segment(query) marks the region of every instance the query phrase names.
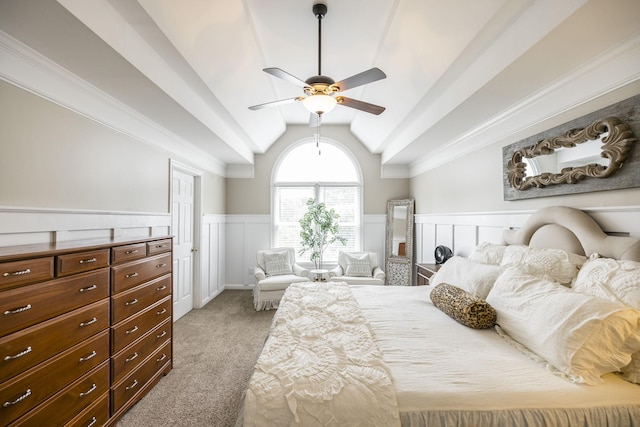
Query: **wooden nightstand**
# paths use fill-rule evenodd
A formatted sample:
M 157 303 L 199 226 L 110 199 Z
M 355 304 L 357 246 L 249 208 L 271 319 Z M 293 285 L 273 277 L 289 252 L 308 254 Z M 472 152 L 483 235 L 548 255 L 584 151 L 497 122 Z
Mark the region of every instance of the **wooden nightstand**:
M 441 265 L 437 264 L 426 264 L 416 263 L 416 267 L 417 285 L 430 285 L 430 278 L 440 269 Z

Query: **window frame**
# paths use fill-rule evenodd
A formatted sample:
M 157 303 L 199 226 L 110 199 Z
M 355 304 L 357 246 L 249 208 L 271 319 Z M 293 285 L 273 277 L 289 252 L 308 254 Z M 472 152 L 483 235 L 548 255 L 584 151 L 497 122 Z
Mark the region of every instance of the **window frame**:
M 354 154 L 344 145 L 330 138 L 322 137 L 321 144 L 331 144 L 345 154 L 353 166 L 357 181 L 337 181 L 333 182 L 323 181 L 298 181 L 276 182 L 275 179 L 284 160 L 293 150 L 304 144 L 316 144 L 315 138 L 306 138 L 299 140 L 292 144 L 282 151 L 276 160 L 272 169 L 270 183 L 270 196 L 271 210 L 270 233 L 271 247 L 275 246 L 277 220 L 276 216 L 277 210 L 277 200 L 278 188 L 286 188 L 313 187 L 314 196 L 317 200 L 321 188 L 352 187 L 356 187 L 359 207 L 359 212 L 356 212 L 356 217 L 360 224 L 356 224 L 358 229 L 355 234 L 355 243 L 356 251 L 361 251 L 363 246 L 364 228 L 364 206 L 363 202 L 364 198 L 362 170 L 358 161 Z M 337 259 L 325 259 L 324 263 L 330 265 L 337 265 Z M 309 262 L 300 260 L 299 263 L 305 267 L 310 267 L 314 266 L 313 262 Z

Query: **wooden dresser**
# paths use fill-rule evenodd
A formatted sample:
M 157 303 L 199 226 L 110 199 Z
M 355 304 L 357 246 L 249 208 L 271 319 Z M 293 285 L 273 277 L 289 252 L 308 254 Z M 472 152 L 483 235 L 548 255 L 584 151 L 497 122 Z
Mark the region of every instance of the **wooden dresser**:
M 39 425 L 99 426 L 114 425 L 121 416 L 172 369 L 172 238 L 164 236 L 143 238 L 99 239 L 0 248 L 0 426 Z

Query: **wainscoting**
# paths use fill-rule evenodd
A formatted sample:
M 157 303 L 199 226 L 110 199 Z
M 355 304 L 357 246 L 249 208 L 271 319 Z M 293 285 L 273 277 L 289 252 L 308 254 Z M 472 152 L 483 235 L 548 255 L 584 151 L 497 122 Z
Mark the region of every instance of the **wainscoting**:
M 271 224 L 271 215 L 226 215 L 226 242 L 225 249 L 226 281 L 225 289 L 245 289 L 252 286 L 255 282 L 254 271 L 256 250 L 272 247 Z M 365 215 L 363 221 L 363 240 L 362 244 L 363 250 L 379 253 L 379 262 L 383 262 L 384 258 L 385 240 L 386 215 Z M 328 268 L 332 268 L 336 265 L 327 265 Z
M 194 275 L 194 307 L 199 308 L 203 306 L 225 289 L 251 289 L 254 283 L 253 271 L 256 250 L 271 247 L 271 219 L 269 215 L 210 215 L 203 215 L 200 231 L 199 253 L 195 267 L 199 274 Z M 0 207 L 0 246 L 56 242 L 91 238 L 129 236 L 133 237 L 171 235 L 171 215 L 167 213 L 108 212 Z M 456 255 L 467 256 L 475 246 L 482 241 L 501 243 L 503 230 L 520 227 L 533 211 L 436 214 L 415 214 L 415 262 L 434 263 L 433 251 L 438 244 L 450 247 Z M 613 208 L 584 208 L 606 232 L 640 237 L 640 206 Z M 379 253 L 380 260 L 384 260 L 386 215 L 365 215 L 363 226 L 363 249 Z
M 415 215 L 416 251 L 416 262 L 431 263 L 435 262 L 434 251 L 436 246 L 443 245 L 452 249 L 454 255 L 468 256 L 477 244 L 484 241 L 495 243 L 502 243 L 502 234 L 505 229 L 519 228 L 535 210 L 522 211 L 471 213 L 429 214 L 419 214 Z M 640 206 L 623 207 L 580 208 L 593 218 L 607 233 L 614 234 L 640 237 Z

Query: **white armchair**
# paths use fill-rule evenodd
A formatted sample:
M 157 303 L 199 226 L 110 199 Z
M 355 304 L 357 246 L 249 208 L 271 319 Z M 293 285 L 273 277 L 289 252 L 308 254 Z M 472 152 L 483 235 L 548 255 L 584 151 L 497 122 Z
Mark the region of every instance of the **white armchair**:
M 386 277 L 385 273 L 378 264 L 378 257 L 376 252 L 348 252 L 340 251 L 338 257 L 338 266 L 329 272 L 332 281 L 336 281 L 345 282 L 349 284 L 384 285 Z
M 278 308 L 280 300 L 289 284 L 297 282 L 305 282 L 309 281 L 309 271 L 295 263 L 295 250 L 290 247 L 282 247 L 280 248 L 262 250 L 258 250 L 256 254 L 256 264 L 254 271 L 256 282 L 253 293 L 254 297 L 254 307 L 256 311 L 274 309 Z

